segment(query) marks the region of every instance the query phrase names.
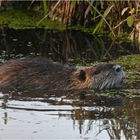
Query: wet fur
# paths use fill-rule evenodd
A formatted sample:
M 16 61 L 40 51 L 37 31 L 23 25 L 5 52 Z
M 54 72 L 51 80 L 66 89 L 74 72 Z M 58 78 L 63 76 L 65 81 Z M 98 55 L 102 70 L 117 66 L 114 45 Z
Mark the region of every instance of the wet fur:
M 10 90 L 17 89 L 22 91 L 39 90 L 45 89 L 46 90 L 60 90 L 81 89 L 90 88 L 94 87 L 94 81 L 97 79 L 101 80 L 99 79 L 105 78 L 107 73 L 112 73 L 111 70 L 112 65 L 101 65 L 97 67 L 98 66 L 85 67 L 81 69 L 78 69 L 74 67 L 70 67 L 62 65 L 63 64 L 53 62 L 48 60 L 44 58 L 23 58 L 21 59 L 11 60 L 7 62 L 0 66 L 0 89 L 6 89 Z M 103 71 L 102 73 L 99 71 Z

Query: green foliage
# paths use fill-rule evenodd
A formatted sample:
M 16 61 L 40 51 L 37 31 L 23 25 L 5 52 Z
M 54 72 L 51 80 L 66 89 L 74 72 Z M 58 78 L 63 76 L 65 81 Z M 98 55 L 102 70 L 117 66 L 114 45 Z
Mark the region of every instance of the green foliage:
M 107 24 L 110 30 L 114 36 L 115 36 L 114 32 L 112 28 L 106 19 L 107 15 L 109 14 L 111 10 L 114 6 L 115 5 L 112 5 L 110 6 L 105 10 L 103 14 L 100 13 L 96 7 L 92 6 L 95 11 L 101 16 L 101 20 L 100 20 L 98 24 L 97 22 L 97 24 L 94 30 L 93 29 L 93 34 L 95 34 L 98 30 L 99 32 L 101 27 L 102 28 L 104 24 L 104 22 Z
M 46 26 L 45 24 L 46 20 L 50 19 L 55 21 L 60 22 L 68 26 L 78 25 L 90 28 L 91 29 L 92 27 L 92 32 L 93 34 L 98 33 L 107 33 L 107 34 L 112 36 L 112 38 L 116 38 L 122 33 L 128 32 L 128 33 L 132 31 L 133 25 L 135 25 L 135 23 L 139 14 L 140 9 L 139 8 L 139 2 L 137 1 L 102 1 L 104 0 L 96 1 L 90 1 L 92 0 L 82 1 L 78 0 L 72 1 L 74 0 L 64 1 L 60 0 L 54 1 L 47 1 L 45 0 L 41 1 L 31 0 L 33 1 L 27 3 L 30 3 L 30 7 L 26 2 L 21 3 L 15 2 L 17 1 L 10 1 L 6 2 L 3 0 L 0 1 L 1 7 L 4 5 L 4 8 L 10 4 L 11 8 L 15 10 L 14 4 L 16 3 L 16 5 L 20 4 L 20 7 L 21 5 L 26 3 L 26 6 L 28 6 L 26 10 L 28 11 L 29 7 L 33 11 L 34 8 L 36 12 L 33 16 L 34 18 L 36 15 L 35 22 L 31 16 L 28 20 L 26 19 L 28 18 L 22 19 L 24 16 L 20 15 L 22 16 L 20 18 L 23 20 L 33 24 L 37 24 L 34 26 Z M 11 25 L 13 20 L 12 19 L 8 21 L 10 21 L 10 25 Z M 20 19 L 17 19 L 17 21 L 20 21 Z M 37 23 L 36 19 L 38 19 Z M 1 23 L 4 21 L 0 21 Z M 23 24 L 21 21 L 21 25 Z M 14 23 L 15 25 L 15 20 Z
M 46 0 L 43 0 L 43 3 L 44 15 L 46 15 L 48 11 L 47 2 Z
M 63 2 L 59 0 L 55 2 L 55 4 L 51 7 L 49 12 L 43 19 L 47 17 L 50 17 L 51 19 L 58 20 L 68 25 L 77 24 L 84 25 L 92 27 L 93 31 L 92 30 L 93 34 L 98 33 L 104 32 L 108 32 L 109 35 L 110 33 L 112 37 L 115 38 L 120 34 L 120 30 L 122 32 L 128 32 L 135 22 L 135 18 L 139 13 L 138 1 L 90 1 L 92 0 L 84 1 L 78 1 L 80 0 L 72 1 L 67 1 Z
M 128 16 L 127 19 L 127 23 L 129 27 L 133 27 L 132 26 L 134 22 L 134 17 L 132 16 Z
M 8 27 L 13 28 L 33 28 L 38 27 L 37 24 L 40 19 L 40 15 L 36 12 L 34 12 L 30 10 L 7 10 L 9 11 L 4 12 L 6 11 L 0 11 L 1 15 L 0 13 L 0 25 L 8 25 Z M 42 22 L 41 23 L 39 27 L 41 28 L 42 27 L 49 29 L 57 29 L 62 30 L 66 29 L 65 25 L 62 24 L 58 22 L 54 22 L 50 20 L 45 20 Z

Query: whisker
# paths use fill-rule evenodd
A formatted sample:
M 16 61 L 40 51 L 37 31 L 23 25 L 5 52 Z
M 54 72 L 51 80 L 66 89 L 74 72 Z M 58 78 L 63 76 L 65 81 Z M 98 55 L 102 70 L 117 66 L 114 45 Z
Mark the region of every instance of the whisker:
M 106 76 L 104 76 L 104 78 L 102 79 L 102 82 L 101 81 L 99 86 L 100 89 L 103 89 L 105 86 L 107 86 L 106 88 L 108 88 L 109 85 L 108 84 L 109 83 L 108 81 L 110 80 L 107 80 L 110 79 L 110 77 L 112 77 L 112 75 L 111 72 L 107 73 Z M 108 85 L 108 86 L 107 85 Z

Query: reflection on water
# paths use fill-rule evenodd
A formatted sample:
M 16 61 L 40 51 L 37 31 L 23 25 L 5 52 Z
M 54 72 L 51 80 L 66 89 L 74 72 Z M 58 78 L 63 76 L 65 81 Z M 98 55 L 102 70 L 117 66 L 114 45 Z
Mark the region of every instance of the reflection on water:
M 40 138 L 49 139 L 140 139 L 140 97 L 138 96 L 132 98 L 128 98 L 124 96 L 123 92 L 117 91 L 111 96 L 105 96 L 100 93 L 98 93 L 91 91 L 63 91 L 47 92 L 42 90 L 38 91 L 36 90 L 29 93 L 25 92 L 22 93 L 17 91 L 13 92 L 8 95 L 0 95 L 0 139 L 9 139 L 7 138 L 19 139 L 23 138 L 30 139 L 42 139 Z M 0 28 L 0 61 L 7 59 L 24 56 L 30 54 L 41 55 L 54 60 L 66 63 L 72 63 L 76 62 L 84 64 L 86 62 L 93 62 L 97 60 L 102 60 L 106 61 L 119 56 L 122 55 L 134 53 L 138 53 L 140 50 L 130 43 L 114 42 L 109 38 L 102 36 L 95 36 L 79 31 L 63 31 L 61 32 L 52 30 L 34 29 L 16 30 L 4 28 Z
M 1 58 L 4 59 L 19 57 L 31 54 L 44 56 L 45 57 L 53 59 L 55 61 L 71 63 L 75 62 L 78 63 L 92 62 L 99 60 L 104 60 L 106 61 L 117 57 L 121 55 L 131 54 L 134 53 L 138 53 L 139 49 L 132 44 L 128 42 L 117 41 L 113 41 L 108 37 L 97 35 L 95 36 L 84 32 L 71 30 L 63 31 L 48 30 L 42 29 L 22 29 L 17 30 L 4 28 L 0 28 L 0 50 Z
M 12 138 L 16 139 L 21 138 L 31 139 L 29 138 L 39 139 L 43 138 L 54 139 L 58 138 L 61 139 L 104 139 L 140 139 L 140 101 L 139 103 L 140 97 L 127 98 L 122 96 L 118 98 L 115 97 L 115 101 L 120 104 L 114 105 L 113 102 L 106 106 L 106 100 L 112 100 L 116 93 L 110 97 L 106 97 L 100 96 L 101 100 L 96 96 L 90 93 L 86 93 L 85 99 L 80 99 L 79 93 L 77 91 L 75 95 L 74 91 L 72 96 L 66 96 L 66 94 L 62 94 L 54 97 L 53 95 L 48 97 L 44 94 L 42 98 L 38 96 L 37 98 L 33 97 L 33 98 L 25 96 L 26 98 L 21 96 L 19 101 L 19 97 L 15 98 L 16 97 L 9 97 L 8 101 L 6 104 L 7 107 L 4 109 L 0 108 L 0 120 L 1 124 L 0 133 L 0 138 Z

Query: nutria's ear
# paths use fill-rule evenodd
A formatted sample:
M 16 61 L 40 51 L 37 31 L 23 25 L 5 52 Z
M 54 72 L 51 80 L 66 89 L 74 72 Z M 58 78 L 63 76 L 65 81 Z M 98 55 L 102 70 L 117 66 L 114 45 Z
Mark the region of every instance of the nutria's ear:
M 78 77 L 79 80 L 81 81 L 85 81 L 86 79 L 86 72 L 84 70 L 80 70 Z

